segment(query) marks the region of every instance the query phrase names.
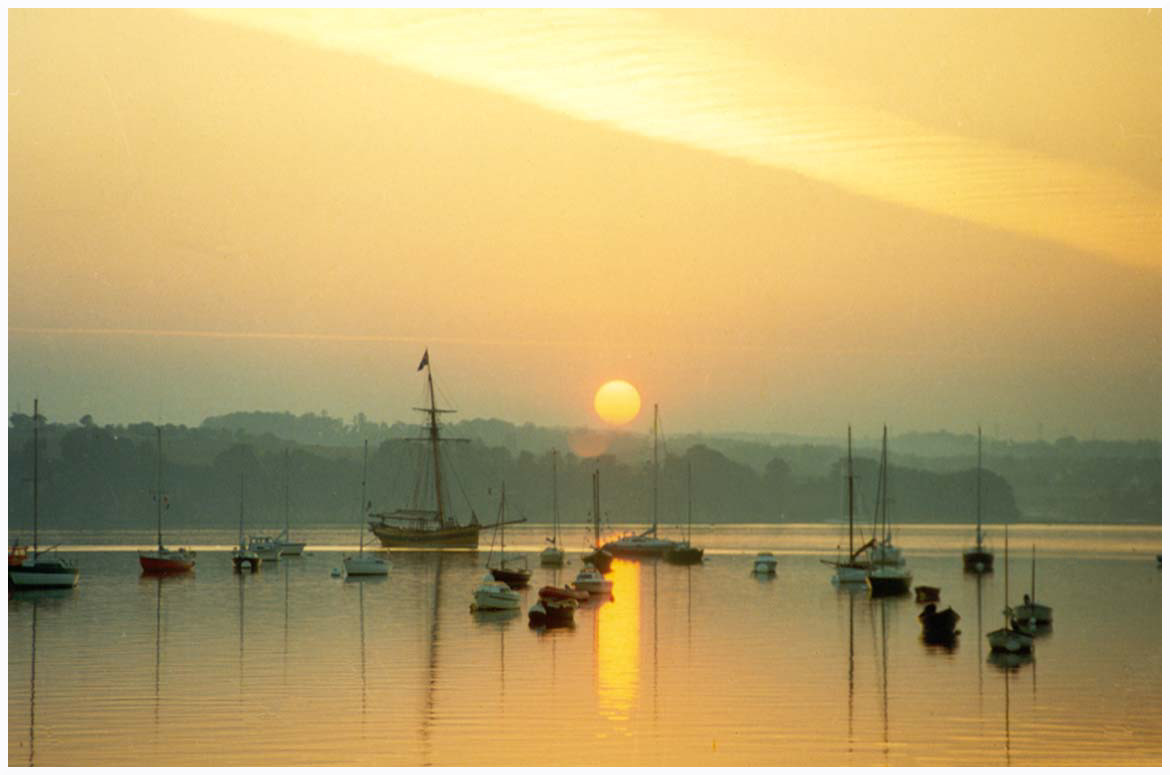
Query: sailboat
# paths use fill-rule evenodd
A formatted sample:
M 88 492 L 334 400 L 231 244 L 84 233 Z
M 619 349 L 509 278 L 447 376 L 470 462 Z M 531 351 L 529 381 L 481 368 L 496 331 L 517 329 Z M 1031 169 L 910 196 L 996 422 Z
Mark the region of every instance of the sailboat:
M 244 534 L 244 492 L 245 476 L 241 474 L 239 532 L 238 546 L 233 550 L 232 557 L 233 569 L 238 572 L 247 564 L 252 572 L 257 571 L 261 566 L 263 559 L 258 553 L 245 545 Z
M 1005 652 L 1009 654 L 1027 654 L 1031 653 L 1033 641 L 1033 635 L 1021 631 L 1012 626 L 1012 610 L 1008 603 L 1008 570 L 1008 530 L 1005 524 L 1004 561 L 1004 627 L 986 634 L 992 652 Z
M 366 494 L 367 469 L 368 461 L 368 439 L 363 444 L 363 469 L 361 487 L 361 504 L 359 522 L 359 551 L 357 555 L 351 555 L 343 558 L 346 576 L 383 576 L 387 575 L 391 567 L 390 561 L 372 554 L 366 555 L 364 549 Z
M 527 586 L 532 572 L 527 565 L 527 557 L 521 554 L 515 554 L 510 557 L 505 553 L 505 542 L 504 525 L 508 524 L 506 520 L 506 487 L 502 482 L 498 521 L 500 540 L 500 556 L 497 564 L 493 568 L 492 561 L 494 550 L 489 552 L 488 569 L 495 581 L 506 583 L 511 589 L 519 589 Z
M 161 517 L 164 505 L 169 509 L 169 502 L 162 489 L 162 456 L 161 427 L 156 427 L 158 452 L 157 453 L 155 501 L 157 514 L 157 550 L 139 551 L 139 559 L 141 568 L 144 573 L 159 574 L 187 572 L 195 566 L 195 552 L 182 548 L 172 550 L 164 547 L 161 535 Z
M 977 472 L 976 481 L 976 546 L 963 552 L 963 563 L 964 571 L 977 573 L 990 572 L 993 567 L 993 555 L 989 548 L 983 547 L 983 535 L 981 527 L 981 474 L 982 466 L 981 462 L 982 438 L 980 425 L 978 432 Z
M 615 556 L 632 557 L 660 557 L 677 543 L 671 540 L 657 538 L 658 518 L 658 479 L 659 465 L 658 460 L 659 434 L 658 405 L 655 403 L 653 433 L 652 508 L 653 523 L 649 529 L 639 534 L 628 534 L 605 544 L 604 549 Z
M 854 494 L 851 446 L 851 426 L 847 426 L 847 469 L 849 544 L 849 554 L 847 558 L 838 557 L 837 561 L 821 561 L 834 567 L 835 573 L 832 579 L 834 584 L 864 583 L 871 568 L 870 562 L 859 559 L 860 555 L 874 545 L 874 540 L 870 540 L 858 549 L 854 550 Z M 775 563 L 772 562 L 771 572 L 775 572 Z
M 599 471 L 595 470 L 592 477 L 593 493 L 593 517 L 594 537 L 593 550 L 582 557 L 584 563 L 602 573 L 610 572 L 613 556 L 600 545 L 600 509 L 599 486 Z
M 881 519 L 881 541 L 870 549 L 870 558 L 872 566 L 866 578 L 872 596 L 909 594 L 913 574 L 906 566 L 900 550 L 894 547 L 892 541 L 892 532 L 887 512 L 888 492 L 888 471 L 887 430 L 883 425 L 883 435 L 880 478 L 879 483 L 879 500 Z
M 667 562 L 679 565 L 691 565 L 701 563 L 704 549 L 691 546 L 692 514 L 691 465 L 688 460 L 688 476 L 687 480 L 688 492 L 688 528 L 686 541 L 677 543 L 666 551 L 664 556 Z
M 1024 595 L 1024 604 L 1013 608 L 1013 617 L 1017 623 L 1017 628 L 1024 629 L 1031 632 L 1052 626 L 1053 617 L 1052 607 L 1035 602 L 1035 544 L 1032 549 L 1032 568 L 1031 595 Z
M 557 453 L 554 448 L 552 455 L 553 487 L 553 536 L 545 540 L 550 544 L 540 554 L 540 565 L 550 567 L 562 567 L 564 563 L 564 550 L 558 546 L 559 518 L 557 492 Z
M 434 475 L 435 509 L 416 508 L 417 504 L 390 512 L 374 514 L 368 526 L 384 547 L 439 548 L 478 548 L 479 531 L 496 525 L 480 525 L 473 510 L 470 523 L 463 525 L 449 515 L 444 503 L 440 449 L 439 414 L 455 411 L 437 408 L 428 350 L 424 352 L 417 371 L 427 370 L 428 408 L 415 408 L 428 416 L 427 437 L 414 440 L 428 442 L 431 447 L 431 459 Z M 420 479 L 415 488 L 416 493 L 421 491 L 426 472 L 424 467 L 420 467 Z M 513 524 L 527 521 L 521 517 L 508 523 Z
M 49 554 L 50 550 L 40 551 L 38 539 L 39 471 L 39 401 L 34 398 L 33 471 L 33 543 L 31 556 L 27 552 L 18 564 L 14 564 L 10 552 L 9 571 L 9 583 L 11 588 L 19 590 L 30 589 L 56 589 L 77 587 L 79 580 L 79 569 L 70 561 L 55 554 Z
M 290 540 L 289 507 L 289 484 L 290 480 L 289 465 L 289 451 L 286 447 L 284 456 L 285 480 L 284 506 L 285 518 L 285 529 L 276 537 L 276 542 L 279 546 L 280 556 L 301 556 L 305 546 L 305 542 L 294 542 Z

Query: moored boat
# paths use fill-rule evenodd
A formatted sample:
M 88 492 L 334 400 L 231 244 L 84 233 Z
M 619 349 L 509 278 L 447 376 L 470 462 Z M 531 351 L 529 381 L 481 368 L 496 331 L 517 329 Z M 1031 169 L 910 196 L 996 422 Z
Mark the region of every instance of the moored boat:
M 592 484 L 593 506 L 592 511 L 594 534 L 593 550 L 582 556 L 583 562 L 591 565 L 602 573 L 608 573 L 612 565 L 613 555 L 601 547 L 600 536 L 600 506 L 599 483 L 599 471 L 595 469 L 592 476 Z
M 658 453 L 658 404 L 654 405 L 654 421 L 652 433 L 653 447 L 652 490 L 652 526 L 640 534 L 629 533 L 605 544 L 602 549 L 614 556 L 638 559 L 663 557 L 667 551 L 676 546 L 678 542 L 657 537 L 658 521 L 658 474 L 659 470 Z
M 253 573 L 260 569 L 263 561 L 260 555 L 246 546 L 244 536 L 244 498 L 245 476 L 241 473 L 240 505 L 238 546 L 233 551 L 231 556 L 234 572 L 241 572 L 246 565 Z
M 612 596 L 613 582 L 604 578 L 602 574 L 590 564 L 586 563 L 573 582 L 573 588 L 588 592 L 591 597 L 597 597 Z
M 431 447 L 432 476 L 428 476 L 425 466 L 420 467 L 419 480 L 414 490 L 417 496 L 422 490 L 426 479 L 432 479 L 435 504 L 434 509 L 420 508 L 418 503 L 390 512 L 372 514 L 368 527 L 385 548 L 477 548 L 481 531 L 496 525 L 480 525 L 473 510 L 468 524 L 462 524 L 448 513 L 443 492 L 443 480 L 438 415 L 455 411 L 437 408 L 428 349 L 420 361 L 417 371 L 427 370 L 428 407 L 415 409 L 428 415 L 427 436 L 411 440 L 428 442 Z M 513 524 L 527 521 L 521 517 L 509 523 Z
M 574 613 L 578 607 L 577 600 L 557 598 L 555 599 L 542 597 L 530 608 L 528 613 L 530 626 L 551 628 L 569 626 L 574 624 Z
M 933 602 L 927 604 L 923 610 L 918 616 L 922 628 L 923 638 L 927 643 L 939 643 L 943 644 L 952 642 L 959 633 L 955 628 L 961 617 L 949 606 L 945 610 L 939 611 Z
M 550 545 L 542 550 L 539 557 L 540 564 L 544 567 L 562 567 L 564 563 L 564 550 L 558 545 L 559 533 L 559 515 L 557 493 L 557 452 L 554 448 L 552 452 L 553 496 L 552 508 L 553 512 L 553 536 L 545 539 Z
M 834 561 L 820 561 L 835 568 L 835 573 L 831 580 L 835 584 L 864 584 L 871 568 L 871 563 L 860 559 L 861 555 L 873 546 L 873 539 L 865 543 L 858 549 L 854 550 L 854 482 L 851 447 L 851 426 L 847 426 L 847 472 L 846 477 L 848 493 L 847 497 L 849 554 L 845 557 L 840 556 L 840 545 L 838 545 L 838 558 Z M 776 566 L 773 561 L 772 572 Z
M 79 582 L 79 570 L 71 561 L 57 555 L 48 553 L 52 550 L 39 551 L 39 428 L 40 420 L 38 399 L 34 399 L 33 428 L 33 542 L 31 555 L 26 548 L 23 555 L 13 547 L 9 554 L 9 585 L 11 589 L 21 590 L 32 589 L 65 589 L 76 587 Z
M 289 507 L 289 491 L 290 483 L 289 460 L 289 451 L 286 447 L 284 456 L 285 470 L 285 487 L 284 500 L 285 522 L 284 528 L 274 541 L 279 545 L 280 556 L 301 556 L 305 546 L 305 542 L 297 542 L 290 540 Z
M 775 575 L 778 561 L 772 552 L 759 552 L 754 559 L 752 572 L 761 575 Z
M 504 528 L 506 513 L 506 485 L 502 484 L 498 523 L 500 542 L 500 556 L 493 566 L 494 538 L 492 550 L 489 554 L 487 566 L 494 579 L 505 583 L 513 589 L 520 589 L 527 586 L 532 573 L 527 564 L 527 556 L 520 554 L 516 554 L 509 556 L 505 553 L 505 532 Z
M 471 611 L 492 611 L 520 609 L 520 594 L 509 587 L 506 583 L 496 580 L 490 572 L 483 576 L 480 584 L 474 592 L 474 600 Z
M 580 602 L 584 602 L 588 600 L 590 596 L 588 591 L 575 589 L 567 585 L 562 587 L 546 586 L 539 589 L 538 594 L 539 598 L 560 599 L 570 599 Z
M 976 483 L 976 546 L 963 552 L 963 564 L 965 572 L 978 573 L 992 572 L 993 568 L 994 557 L 989 547 L 983 545 L 984 536 L 981 526 L 981 504 L 982 438 L 980 425 L 978 429 Z
M 882 449 L 880 466 L 878 498 L 875 513 L 875 544 L 869 550 L 870 568 L 866 580 L 872 597 L 909 594 L 912 582 L 912 572 L 906 565 L 905 560 L 900 549 L 894 546 L 892 538 L 892 528 L 887 509 L 889 499 L 888 486 L 888 449 L 887 445 L 888 433 L 887 428 L 883 425 Z M 876 517 L 880 512 L 880 531 L 876 523 Z
M 1035 602 L 1035 577 L 1036 565 L 1035 544 L 1032 548 L 1032 559 L 1031 594 L 1025 594 L 1023 604 L 1014 608 L 1012 614 L 1015 623 L 1015 628 L 1033 632 L 1051 627 L 1053 620 L 1053 612 L 1052 607 Z
M 157 444 L 156 479 L 156 487 L 153 497 L 156 505 L 157 519 L 157 549 L 138 552 L 141 571 L 148 574 L 184 573 L 193 569 L 196 562 L 196 553 L 181 547 L 176 550 L 168 549 L 162 544 L 161 519 L 164 508 L 169 509 L 169 499 L 162 489 L 162 446 L 161 427 L 156 426 Z
M 1008 555 L 1008 532 L 1005 524 L 1004 559 L 1004 627 L 986 634 L 992 653 L 1005 653 L 1018 655 L 1031 654 L 1034 636 L 1026 632 L 1021 631 L 1012 624 L 1012 610 L 1008 603 L 1009 574 Z
M 359 551 L 357 555 L 343 556 L 343 564 L 347 577 L 370 576 L 387 576 L 392 565 L 389 560 L 364 551 L 364 513 L 366 501 L 366 484 L 368 465 L 368 439 L 363 444 L 363 463 L 361 489 L 361 503 L 359 523 Z
M 686 540 L 677 543 L 666 551 L 664 558 L 668 563 L 679 565 L 690 565 L 702 563 L 704 549 L 691 545 L 692 524 L 691 464 L 688 460 L 687 475 L 688 513 L 688 527 Z

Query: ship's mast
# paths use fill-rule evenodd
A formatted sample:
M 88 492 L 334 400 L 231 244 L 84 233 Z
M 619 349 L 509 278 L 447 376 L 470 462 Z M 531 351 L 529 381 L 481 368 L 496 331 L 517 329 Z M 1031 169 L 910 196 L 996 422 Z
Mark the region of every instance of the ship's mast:
M 557 488 L 557 452 L 555 448 L 552 452 L 553 482 L 553 506 L 554 524 L 553 547 L 557 545 L 559 522 Z
M 240 513 L 239 526 L 239 545 L 241 550 L 245 549 L 244 538 L 244 492 L 245 476 L 242 472 L 241 477 Z
M 652 498 L 653 520 L 651 534 L 657 537 L 658 511 L 658 474 L 659 470 L 658 451 L 658 405 L 657 402 L 654 406 L 653 435 L 653 481 Z
M 360 509 L 362 517 L 359 521 L 359 556 L 362 555 L 364 548 L 364 540 L 365 526 L 364 521 L 366 506 L 366 489 L 368 454 L 368 439 L 364 441 L 363 450 L 363 469 L 361 485 L 361 504 Z
M 881 469 L 881 488 L 882 492 L 881 507 L 881 517 L 883 529 L 883 541 L 888 543 L 891 537 L 887 514 L 888 492 L 888 464 L 887 441 L 887 427 L 883 424 L 882 464 Z
M 849 554 L 850 560 L 852 563 L 854 550 L 853 524 L 854 506 L 853 472 L 852 467 L 851 444 L 851 425 L 847 427 L 847 474 L 848 496 L 849 536 Z
M 161 552 L 163 548 L 161 537 L 161 521 L 162 503 L 163 495 L 161 487 L 162 457 L 161 434 L 161 427 L 156 427 L 158 454 L 157 452 L 156 475 L 156 490 L 155 495 L 157 510 L 157 527 L 158 549 Z
M 594 520 L 595 548 L 600 548 L 600 515 L 599 492 L 599 470 L 595 470 L 593 474 L 593 512 Z
M 977 476 L 976 499 L 977 514 L 977 549 L 982 552 L 981 508 L 981 472 L 982 468 L 981 459 L 981 426 L 978 426 Z
M 39 412 L 38 407 L 40 399 L 34 398 L 34 460 L 33 491 L 33 516 L 34 520 L 33 533 L 33 557 L 36 558 L 38 554 L 38 500 L 39 480 L 38 471 L 39 449 Z
M 291 540 L 288 535 L 289 531 L 289 491 L 290 487 L 289 478 L 289 451 L 286 447 L 284 455 L 285 482 L 284 495 L 284 506 L 286 526 L 285 527 L 285 541 Z
M 428 412 L 430 420 L 429 434 L 432 447 L 436 496 L 437 518 L 441 526 L 445 521 L 442 494 L 440 456 L 439 443 L 439 434 L 437 418 L 438 412 L 435 401 L 433 381 L 428 357 L 426 362 L 428 390 L 430 407 Z

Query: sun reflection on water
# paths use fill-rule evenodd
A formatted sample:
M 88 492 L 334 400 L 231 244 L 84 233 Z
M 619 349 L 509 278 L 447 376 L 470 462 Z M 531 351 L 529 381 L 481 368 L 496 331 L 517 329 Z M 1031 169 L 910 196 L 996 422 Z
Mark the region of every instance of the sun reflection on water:
M 597 618 L 597 693 L 599 712 L 603 717 L 616 721 L 629 721 L 638 686 L 640 595 L 640 567 L 638 563 L 618 559 L 613 562 L 611 573 L 607 576 L 613 581 L 614 601 L 601 603 Z

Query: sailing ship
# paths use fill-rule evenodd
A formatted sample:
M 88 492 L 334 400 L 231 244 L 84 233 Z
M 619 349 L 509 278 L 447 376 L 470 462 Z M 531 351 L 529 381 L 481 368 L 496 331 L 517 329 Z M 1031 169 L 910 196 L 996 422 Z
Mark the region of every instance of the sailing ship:
M 527 564 L 527 557 L 521 554 L 515 554 L 510 557 L 505 553 L 505 536 L 504 525 L 506 525 L 506 486 L 501 483 L 501 496 L 498 521 L 500 541 L 500 556 L 497 564 L 493 568 L 492 561 L 494 553 L 494 539 L 492 549 L 489 553 L 488 569 L 495 580 L 505 583 L 513 589 L 520 589 L 527 585 L 532 573 Z
M 261 567 L 263 559 L 260 555 L 245 544 L 244 533 L 244 496 L 245 476 L 241 474 L 239 529 L 238 546 L 233 550 L 232 555 L 233 570 L 237 572 L 241 571 L 244 565 L 248 566 L 253 573 Z
M 1032 650 L 1033 638 L 1031 634 L 1019 630 L 1012 618 L 1013 611 L 1008 602 L 1009 575 L 1008 556 L 1008 530 L 1005 524 L 1004 561 L 1004 627 L 986 634 L 993 654 L 999 652 L 1016 655 L 1030 654 Z
M 628 534 L 605 544 L 604 549 L 615 556 L 638 558 L 643 557 L 660 557 L 677 543 L 671 540 L 658 538 L 657 534 L 658 520 L 658 481 L 659 465 L 658 458 L 659 436 L 659 425 L 658 404 L 654 405 L 654 421 L 652 434 L 653 442 L 652 499 L 652 527 L 639 534 Z
M 838 557 L 837 561 L 821 561 L 835 568 L 835 573 L 831 581 L 836 584 L 864 583 L 871 568 L 871 562 L 859 559 L 861 554 L 873 547 L 874 543 L 872 539 L 856 550 L 854 548 L 854 481 L 851 450 L 851 426 L 847 426 L 847 453 L 848 525 L 849 554 L 847 558 Z M 771 572 L 775 573 L 775 562 L 772 562 Z
M 361 489 L 361 504 L 359 522 L 359 551 L 357 555 L 344 556 L 343 560 L 346 576 L 386 576 L 391 568 L 391 562 L 372 553 L 368 555 L 364 553 L 366 490 L 368 458 L 368 439 L 363 444 L 363 463 Z
M 976 546 L 963 552 L 963 566 L 965 572 L 981 573 L 990 572 L 993 568 L 993 555 L 989 548 L 983 546 L 983 534 L 981 526 L 981 473 L 982 467 L 981 460 L 982 440 L 981 425 L 978 429 L 978 444 L 976 478 Z
M 384 547 L 433 548 L 478 548 L 479 532 L 496 525 L 480 525 L 473 510 L 469 524 L 461 524 L 449 514 L 444 501 L 440 447 L 441 440 L 438 415 L 455 411 L 437 408 L 428 350 L 424 354 L 416 372 L 426 369 L 427 381 L 428 407 L 414 409 L 427 414 L 427 436 L 413 440 L 429 442 L 435 498 L 435 509 L 417 508 L 418 504 L 390 512 L 373 514 L 368 526 Z M 415 488 L 416 493 L 422 490 L 426 474 L 425 466 L 420 469 L 420 480 Z M 527 521 L 521 517 L 508 523 L 513 524 Z M 450 441 L 467 441 L 455 439 L 446 439 Z
M 284 501 L 285 523 L 284 530 L 276 537 L 276 542 L 279 546 L 280 556 L 301 556 L 305 546 L 305 542 L 295 542 L 290 540 L 289 507 L 289 484 L 290 480 L 289 463 L 289 451 L 286 447 L 284 456 L 285 470 L 285 496 Z
M 33 455 L 33 541 L 31 556 L 26 552 L 16 565 L 10 549 L 9 570 L 9 588 L 20 590 L 31 589 L 56 589 L 77 587 L 79 580 L 79 569 L 70 561 L 55 554 L 49 554 L 52 550 L 39 551 L 39 516 L 38 512 L 39 500 L 39 401 L 34 398 Z
M 614 557 L 600 545 L 600 509 L 599 486 L 599 471 L 595 470 L 592 477 L 593 493 L 593 519 L 594 535 L 593 550 L 581 557 L 586 566 L 591 566 L 601 573 L 609 572 Z
M 888 493 L 888 470 L 887 429 L 883 425 L 883 434 L 879 489 L 879 501 L 881 520 L 881 540 L 870 549 L 870 558 L 872 566 L 866 578 L 872 596 L 909 594 L 913 574 L 906 566 L 900 550 L 894 547 L 892 541 L 892 531 L 887 511 Z
M 557 492 L 557 453 L 555 448 L 552 452 L 553 491 L 553 536 L 545 540 L 550 544 L 540 554 L 540 565 L 548 567 L 562 567 L 564 563 L 564 550 L 558 546 L 559 528 L 559 518 Z
M 1033 632 L 1051 627 L 1053 619 L 1052 607 L 1035 602 L 1035 545 L 1032 545 L 1032 560 L 1031 595 L 1025 594 L 1023 604 L 1013 609 L 1013 617 L 1016 621 L 1017 629 Z
M 182 548 L 172 550 L 164 547 L 161 534 L 161 518 L 164 505 L 169 509 L 169 501 L 162 489 L 162 450 L 161 427 L 156 427 L 157 443 L 156 485 L 154 496 L 157 515 L 157 549 L 146 551 L 139 551 L 139 561 L 143 573 L 154 574 L 179 573 L 190 571 L 195 565 L 195 552 Z
M 677 543 L 666 551 L 664 557 L 667 562 L 678 565 L 691 565 L 701 563 L 704 549 L 691 546 L 692 514 L 691 469 L 691 465 L 688 460 L 687 474 L 688 508 L 688 526 L 686 541 Z

